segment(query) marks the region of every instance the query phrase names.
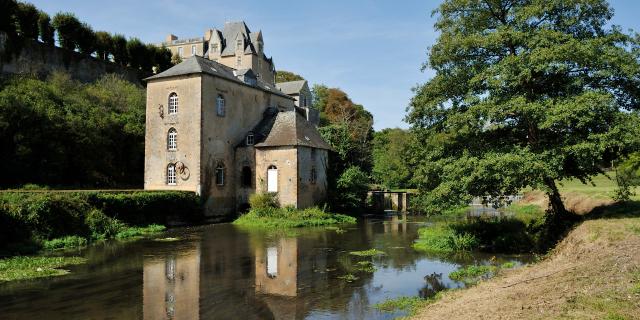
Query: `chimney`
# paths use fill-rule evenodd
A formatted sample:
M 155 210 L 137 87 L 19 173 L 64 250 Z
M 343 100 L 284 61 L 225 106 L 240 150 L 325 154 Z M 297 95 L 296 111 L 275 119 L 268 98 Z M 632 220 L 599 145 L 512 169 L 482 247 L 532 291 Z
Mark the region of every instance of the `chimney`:
M 178 37 L 172 34 L 168 34 L 170 35 L 167 35 L 166 40 L 166 42 L 172 42 L 173 40 L 177 40 L 178 38 Z

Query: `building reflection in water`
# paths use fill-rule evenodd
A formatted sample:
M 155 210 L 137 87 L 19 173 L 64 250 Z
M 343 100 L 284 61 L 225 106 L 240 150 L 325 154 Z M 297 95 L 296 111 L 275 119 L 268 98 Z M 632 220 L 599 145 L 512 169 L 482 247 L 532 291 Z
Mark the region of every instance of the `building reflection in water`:
M 298 240 L 295 238 L 280 238 L 274 243 L 265 248 L 261 247 L 257 248 L 255 254 L 255 289 L 257 293 L 268 294 L 293 297 L 297 295 L 298 281 Z
M 169 253 L 162 256 L 153 256 L 145 257 L 143 269 L 143 309 L 144 319 L 199 319 L 199 311 L 200 253 L 200 246 L 196 244 L 195 248 L 174 253 Z

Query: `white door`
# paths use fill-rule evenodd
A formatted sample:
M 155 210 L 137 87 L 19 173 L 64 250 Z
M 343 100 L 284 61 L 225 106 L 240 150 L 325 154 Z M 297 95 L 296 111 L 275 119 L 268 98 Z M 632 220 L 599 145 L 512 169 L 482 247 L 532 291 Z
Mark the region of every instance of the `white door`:
M 278 172 L 277 168 L 273 167 L 268 168 L 267 183 L 267 191 L 270 192 L 277 192 L 278 190 Z

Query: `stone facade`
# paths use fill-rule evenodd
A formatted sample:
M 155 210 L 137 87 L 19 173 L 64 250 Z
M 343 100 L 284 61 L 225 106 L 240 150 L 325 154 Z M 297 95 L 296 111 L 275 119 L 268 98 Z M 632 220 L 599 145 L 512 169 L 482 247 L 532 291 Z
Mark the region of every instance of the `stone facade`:
M 172 52 L 172 55 L 185 59 L 195 55 L 209 59 L 238 70 L 247 69 L 253 70 L 259 79 L 267 83 L 273 84 L 275 77 L 275 69 L 272 58 L 267 58 L 264 52 L 264 43 L 261 31 L 255 32 L 251 32 L 244 21 L 238 22 L 226 22 L 222 30 L 214 29 L 206 29 L 203 37 L 187 38 L 181 39 L 172 34 L 168 35 L 164 41 L 158 45 L 166 47 Z
M 326 173 L 329 146 L 321 138 L 315 127 L 294 103 L 294 98 L 279 91 L 273 85 L 255 78 L 254 73 L 230 68 L 219 63 L 196 55 L 165 71 L 147 79 L 146 135 L 145 140 L 145 190 L 188 190 L 198 192 L 204 199 L 206 216 L 220 220 L 230 218 L 232 214 L 246 208 L 249 196 L 256 192 L 267 192 L 275 186 L 281 205 L 292 205 L 299 208 L 309 207 L 324 200 L 327 186 Z M 271 181 L 267 174 L 271 170 Z

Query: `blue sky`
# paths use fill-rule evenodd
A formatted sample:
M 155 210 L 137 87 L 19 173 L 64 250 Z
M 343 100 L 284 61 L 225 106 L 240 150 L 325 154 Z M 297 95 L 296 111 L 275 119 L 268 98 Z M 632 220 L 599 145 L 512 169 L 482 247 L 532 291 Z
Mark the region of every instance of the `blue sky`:
M 292 71 L 302 75 L 312 83 L 322 83 L 332 87 L 339 87 L 349 94 L 354 102 L 362 104 L 373 113 L 375 130 L 391 127 L 408 127 L 403 121 L 406 107 L 412 95 L 411 88 L 428 80 L 432 73 L 420 71 L 421 64 L 427 59 L 427 48 L 436 41 L 431 12 L 441 2 L 436 0 L 416 1 L 280 1 L 246 0 L 219 1 L 213 0 L 158 0 L 154 1 L 32 0 L 33 4 L 52 15 L 60 11 L 71 11 L 95 29 L 137 37 L 146 42 L 161 42 L 169 32 L 181 37 L 202 36 L 206 28 L 221 28 L 225 21 L 245 20 L 252 31 L 263 30 L 266 54 L 273 57 L 277 69 Z M 640 31 L 640 3 L 636 0 L 615 0 L 610 2 L 616 13 L 612 23 Z

